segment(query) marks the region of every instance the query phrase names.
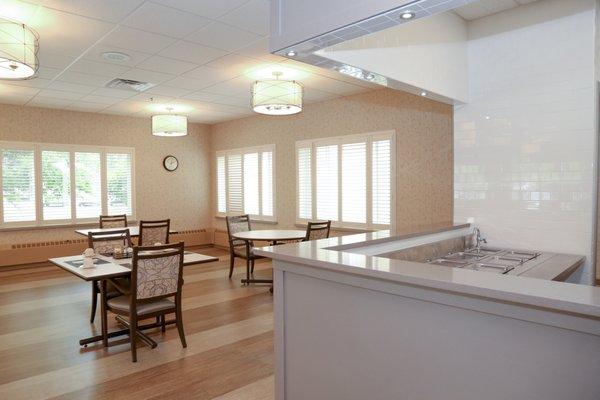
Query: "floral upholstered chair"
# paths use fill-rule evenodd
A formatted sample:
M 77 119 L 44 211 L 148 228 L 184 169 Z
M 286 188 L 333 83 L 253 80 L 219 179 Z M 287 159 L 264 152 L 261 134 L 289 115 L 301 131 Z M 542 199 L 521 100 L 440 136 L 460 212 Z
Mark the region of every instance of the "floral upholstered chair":
M 101 215 L 99 221 L 99 227 L 102 229 L 123 228 L 127 227 L 127 217 L 124 213 L 123 215 Z
M 115 247 L 131 247 L 131 242 L 130 233 L 128 229 L 122 229 L 109 232 L 88 232 L 88 247 L 94 249 L 95 254 L 102 255 L 111 256 Z M 100 292 L 100 281 L 92 281 L 92 305 L 91 310 L 90 323 L 94 323 L 97 306 L 97 299 Z M 106 297 L 108 298 L 116 296 L 118 294 L 112 285 L 107 285 L 107 290 Z
M 308 222 L 306 232 L 306 236 L 302 241 L 308 241 L 321 239 L 329 237 L 330 231 L 331 221 L 324 221 L 320 222 Z
M 180 339 L 183 347 L 187 347 L 183 328 L 181 300 L 183 281 L 183 264 L 184 244 L 182 242 L 175 244 L 168 244 L 157 246 L 134 247 L 131 276 L 131 282 L 129 288 L 117 287 L 123 295 L 106 300 L 106 305 L 108 310 L 120 316 L 128 317 L 128 321 L 122 318 L 118 320 L 127 325 L 130 330 L 131 353 L 133 362 L 137 362 L 136 338 L 148 338 L 138 328 L 138 321 L 150 318 L 157 318 L 156 327 L 161 326 L 163 333 L 167 323 L 164 315 L 174 313 Z
M 236 233 L 249 231 L 251 230 L 250 219 L 249 215 L 241 215 L 237 216 L 230 216 L 226 217 L 230 256 L 230 265 L 229 278 L 232 277 L 235 261 L 235 257 L 241 258 L 246 260 L 247 267 L 253 274 L 254 268 L 254 261 L 263 257 L 254 254 L 253 248 L 254 248 L 253 242 L 249 241 L 248 243 L 248 247 L 246 247 L 246 241 L 234 238 L 233 235 Z
M 140 221 L 139 232 L 139 240 L 138 242 L 139 246 L 150 246 L 154 245 L 158 243 L 163 244 L 169 243 L 170 219 L 165 220 L 149 221 Z

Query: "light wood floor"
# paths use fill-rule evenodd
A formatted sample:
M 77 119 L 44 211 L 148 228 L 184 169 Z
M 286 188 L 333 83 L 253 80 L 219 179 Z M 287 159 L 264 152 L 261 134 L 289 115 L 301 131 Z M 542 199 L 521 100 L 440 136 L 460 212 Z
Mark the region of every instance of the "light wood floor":
M 164 335 L 158 331 L 147 331 L 159 344 L 154 351 L 138 343 L 138 363 L 131 363 L 128 343 L 118 343 L 106 349 L 99 346 L 79 348 L 78 339 L 100 332 L 99 314 L 94 325 L 89 324 L 91 289 L 89 284 L 49 264 L 23 269 L 0 272 L 0 399 L 163 399 L 177 399 L 264 400 L 273 398 L 273 331 L 272 296 L 265 285 L 241 287 L 240 279 L 245 270 L 242 260 L 236 260 L 236 276 L 228 281 L 228 254 L 221 249 L 203 248 L 196 251 L 221 257 L 219 262 L 186 267 L 183 302 L 185 331 L 188 344 L 187 349 L 182 349 L 176 330 L 172 325 Z M 270 261 L 262 260 L 257 263 L 255 274 L 271 275 Z M 114 318 L 109 317 L 110 330 L 116 328 Z

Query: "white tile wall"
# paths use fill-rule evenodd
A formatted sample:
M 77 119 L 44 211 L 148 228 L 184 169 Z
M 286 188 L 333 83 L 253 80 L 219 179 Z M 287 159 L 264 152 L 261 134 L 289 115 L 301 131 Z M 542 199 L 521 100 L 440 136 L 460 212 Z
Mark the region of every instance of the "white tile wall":
M 484 19 L 485 29 L 479 30 L 474 24 L 468 48 L 469 66 L 469 104 L 455 108 L 455 221 L 465 221 L 472 217 L 492 244 L 523 248 L 581 254 L 588 256 L 586 267 L 575 279 L 581 282 L 592 282 L 591 266 L 594 192 L 594 169 L 596 153 L 594 57 L 594 17 L 593 2 L 587 2 L 593 7 L 564 8 L 565 12 L 557 12 L 556 1 L 546 1 L 506 12 L 520 15 L 497 14 Z M 575 3 L 579 6 L 586 2 L 569 0 L 561 3 Z

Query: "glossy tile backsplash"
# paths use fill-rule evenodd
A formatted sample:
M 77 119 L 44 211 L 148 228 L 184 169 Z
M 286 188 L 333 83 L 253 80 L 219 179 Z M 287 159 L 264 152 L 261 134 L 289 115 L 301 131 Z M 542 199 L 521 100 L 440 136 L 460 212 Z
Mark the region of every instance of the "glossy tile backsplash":
M 592 245 L 596 135 L 595 131 L 594 32 L 594 1 L 551 1 L 537 2 L 470 23 L 469 60 L 469 103 L 455 108 L 455 169 L 454 173 L 455 221 L 460 222 L 472 219 L 494 245 L 519 248 L 583 254 L 590 260 Z M 576 278 L 583 282 L 591 282 L 591 268 L 588 261 L 584 271 Z

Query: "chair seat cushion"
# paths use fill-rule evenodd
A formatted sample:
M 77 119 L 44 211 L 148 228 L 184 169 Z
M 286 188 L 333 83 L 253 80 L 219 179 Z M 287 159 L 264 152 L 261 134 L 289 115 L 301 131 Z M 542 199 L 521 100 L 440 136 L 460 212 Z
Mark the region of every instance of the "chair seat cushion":
M 137 312 L 138 316 L 149 314 L 162 311 L 171 310 L 175 310 L 175 304 L 173 301 L 166 299 L 160 299 L 152 301 L 142 303 L 138 302 L 137 308 Z M 123 295 L 107 300 L 108 308 L 123 312 L 128 312 L 130 303 L 130 296 L 127 295 Z

